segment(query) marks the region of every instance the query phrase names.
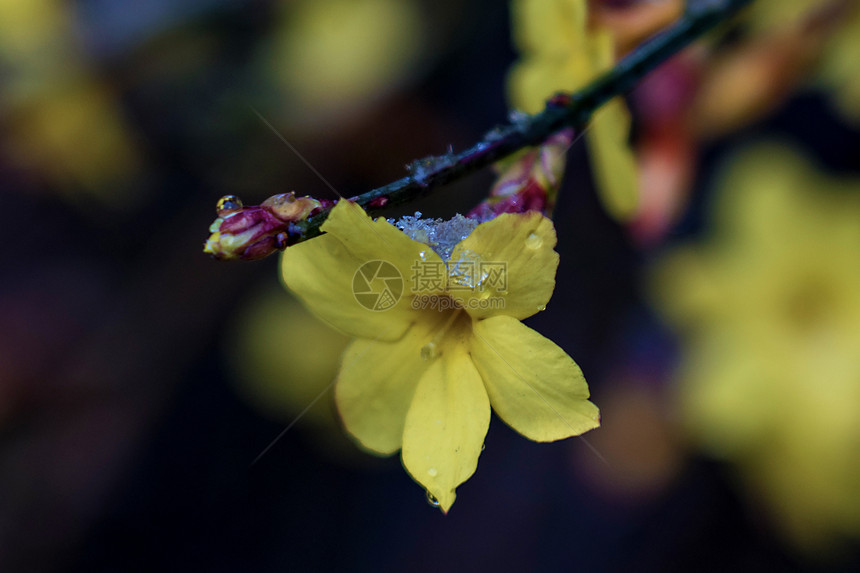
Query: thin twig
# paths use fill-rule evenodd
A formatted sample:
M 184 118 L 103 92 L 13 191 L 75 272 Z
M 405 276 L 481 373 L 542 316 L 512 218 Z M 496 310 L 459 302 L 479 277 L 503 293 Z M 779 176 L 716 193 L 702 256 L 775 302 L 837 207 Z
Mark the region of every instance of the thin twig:
M 410 175 L 356 197 L 354 201 L 366 209 L 403 204 L 425 194 L 432 189 L 463 177 L 510 155 L 525 147 L 537 145 L 559 130 L 569 127 L 579 129 L 586 125 L 593 112 L 614 97 L 630 91 L 645 75 L 700 36 L 728 19 L 753 0 L 701 0 L 691 3 L 683 16 L 668 29 L 646 42 L 617 63 L 614 67 L 583 89 L 569 96 L 558 96 L 549 101 L 544 111 L 533 116 L 514 115 L 510 124 L 493 129 L 479 142 L 463 152 L 425 158 L 412 163 Z M 320 234 L 320 227 L 326 219 L 330 209 L 326 209 L 305 221 L 295 224 L 293 241 L 298 242 Z

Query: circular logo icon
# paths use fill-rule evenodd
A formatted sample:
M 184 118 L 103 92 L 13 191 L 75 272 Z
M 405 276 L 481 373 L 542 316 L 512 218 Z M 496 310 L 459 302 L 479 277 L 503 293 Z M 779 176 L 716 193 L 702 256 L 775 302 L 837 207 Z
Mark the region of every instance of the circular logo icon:
M 358 303 L 369 310 L 376 311 L 385 311 L 394 306 L 400 299 L 403 293 L 404 283 L 401 273 L 393 264 L 383 260 L 375 260 L 362 264 L 354 274 L 352 287 L 354 296 Z

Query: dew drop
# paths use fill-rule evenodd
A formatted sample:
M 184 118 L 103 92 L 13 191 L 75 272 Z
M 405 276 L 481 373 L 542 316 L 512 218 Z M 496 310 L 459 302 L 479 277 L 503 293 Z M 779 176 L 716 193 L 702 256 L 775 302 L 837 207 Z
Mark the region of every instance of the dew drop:
M 430 477 L 435 477 L 438 475 L 438 471 L 436 468 L 432 467 L 427 470 L 428 475 L 432 476 Z
M 426 493 L 427 503 L 433 507 L 439 507 L 440 503 L 436 497 L 428 490 Z
M 419 252 L 419 256 L 421 260 L 422 261 L 426 261 L 426 250 L 423 250 Z
M 526 238 L 525 243 L 526 247 L 532 249 L 537 249 L 541 247 L 543 242 L 541 237 L 534 233 L 532 233 Z
M 486 448 L 486 444 L 484 443 L 482 443 L 481 449 L 482 453 Z
M 490 296 L 491 294 L 489 290 L 484 290 L 479 293 L 478 298 L 478 299 L 482 301 L 487 300 Z
M 542 311 L 546 310 L 546 305 L 542 304 L 540 305 L 538 305 L 537 308 L 538 311 Z
M 436 358 L 438 354 L 436 345 L 434 342 L 430 342 L 423 346 L 420 351 L 420 355 L 421 359 L 427 361 Z
M 229 211 L 243 208 L 243 204 L 240 198 L 234 195 L 226 195 L 221 197 L 216 204 L 216 211 L 219 215 L 223 211 Z

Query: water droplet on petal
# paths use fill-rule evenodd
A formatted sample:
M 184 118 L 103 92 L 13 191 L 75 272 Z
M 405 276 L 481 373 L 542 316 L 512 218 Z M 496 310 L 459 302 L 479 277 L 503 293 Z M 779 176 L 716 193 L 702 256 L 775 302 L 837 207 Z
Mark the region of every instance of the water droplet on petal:
M 540 305 L 538 305 L 537 308 L 538 311 L 542 311 L 546 310 L 546 305 L 542 304 Z
M 421 260 L 422 261 L 426 261 L 426 252 L 427 251 L 423 250 L 419 252 L 419 256 Z
M 440 503 L 436 497 L 428 490 L 426 493 L 427 500 L 428 504 L 432 506 L 433 507 L 439 507 Z
M 449 261 L 448 269 L 449 281 L 458 287 L 466 289 L 474 289 L 480 285 L 475 283 L 481 278 L 476 274 L 476 269 L 480 268 L 481 258 L 479 254 L 473 251 L 468 250 L 464 250 L 459 253 L 458 259 Z
M 420 351 L 420 355 L 421 359 L 427 361 L 436 358 L 438 354 L 436 345 L 434 342 L 430 342 L 423 346 Z
M 487 300 L 491 295 L 490 291 L 486 290 L 482 291 L 478 294 L 478 299 L 482 301 Z
M 432 467 L 427 470 L 428 475 L 432 476 L 430 477 L 435 477 L 438 475 L 438 471 L 436 468 Z
M 486 448 L 486 444 L 484 443 L 482 443 L 481 449 L 482 453 Z
M 535 233 L 531 233 L 525 240 L 525 246 L 530 249 L 537 249 L 541 247 L 543 242 L 541 237 Z
M 223 211 L 229 211 L 243 208 L 243 204 L 240 198 L 234 195 L 226 195 L 221 197 L 216 204 L 216 211 L 219 215 Z

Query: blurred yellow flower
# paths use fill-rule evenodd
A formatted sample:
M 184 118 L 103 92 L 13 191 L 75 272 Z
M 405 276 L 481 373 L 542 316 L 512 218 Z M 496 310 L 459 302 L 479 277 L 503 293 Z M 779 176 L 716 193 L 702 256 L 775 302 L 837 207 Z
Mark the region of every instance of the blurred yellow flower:
M 81 191 L 109 203 L 117 203 L 127 199 L 130 186 L 120 184 L 138 170 L 140 158 L 112 89 L 95 74 L 76 35 L 72 10 L 68 3 L 55 0 L 0 0 L 0 67 L 4 72 L 4 81 L 0 88 L 0 107 L 11 143 L 8 147 L 13 159 L 24 167 L 40 174 L 63 188 Z
M 225 351 L 237 375 L 239 393 L 250 403 L 266 415 L 289 422 L 296 421 L 304 427 L 310 429 L 313 437 L 321 441 L 327 452 L 337 448 L 344 441 L 328 392 L 337 374 L 339 359 L 349 339 L 316 319 L 293 296 L 285 296 L 282 289 L 268 288 L 252 295 L 237 316 L 239 320 L 229 329 L 230 338 L 225 341 Z
M 509 94 L 513 107 L 528 113 L 535 113 L 542 110 L 547 99 L 558 92 L 571 92 L 582 88 L 600 73 L 610 68 L 615 60 L 613 38 L 607 29 L 590 27 L 588 23 L 586 0 L 513 0 L 512 9 L 515 43 L 522 55 L 519 61 L 512 67 L 509 78 Z M 586 133 L 596 182 L 607 211 L 619 220 L 629 220 L 635 213 L 638 201 L 636 162 L 628 141 L 630 130 L 630 115 L 621 97 L 610 101 L 595 113 Z
M 552 223 L 537 212 L 505 214 L 480 225 L 443 252 L 447 261 L 429 246 L 432 231 L 411 233 L 422 243 L 383 219 L 371 220 L 359 206 L 341 200 L 322 227 L 325 235 L 288 248 L 281 259 L 285 282 L 317 316 L 355 339 L 345 352 L 335 392 L 337 406 L 347 431 L 367 450 L 386 456 L 401 450 L 404 467 L 445 513 L 454 504 L 456 487 L 474 474 L 489 423 L 491 406 L 506 423 L 531 440 L 552 441 L 583 433 L 599 425 L 598 409 L 588 401 L 589 391 L 579 367 L 560 347 L 519 322 L 545 308 L 554 288 L 558 256 L 553 249 L 557 240 Z M 377 299 L 367 298 L 371 287 L 381 294 Z M 489 272 L 503 267 L 503 275 Z
M 832 92 L 834 102 L 844 115 L 855 122 L 860 120 L 860 67 L 856 64 L 860 58 L 860 4 L 850 0 L 758 0 L 750 5 L 748 23 L 751 33 L 759 35 L 776 34 L 790 29 L 798 36 L 821 36 L 822 42 L 817 49 L 817 59 L 811 79 Z
M 860 535 L 860 354 L 860 182 L 827 177 L 814 169 L 802 156 L 784 147 L 766 144 L 747 151 L 732 163 L 718 190 L 713 236 L 702 244 L 679 248 L 658 265 L 654 291 L 659 306 L 683 336 L 683 362 L 679 372 L 681 405 L 687 426 L 696 441 L 712 455 L 734 462 L 755 498 L 769 507 L 777 524 L 802 547 L 824 550 L 839 537 Z
M 390 92 L 417 72 L 427 39 L 420 7 L 415 0 L 301 0 L 282 3 L 277 30 L 270 49 L 264 52 L 264 65 L 279 82 L 290 102 L 291 124 L 324 121 L 332 123 L 343 121 L 356 111 Z

